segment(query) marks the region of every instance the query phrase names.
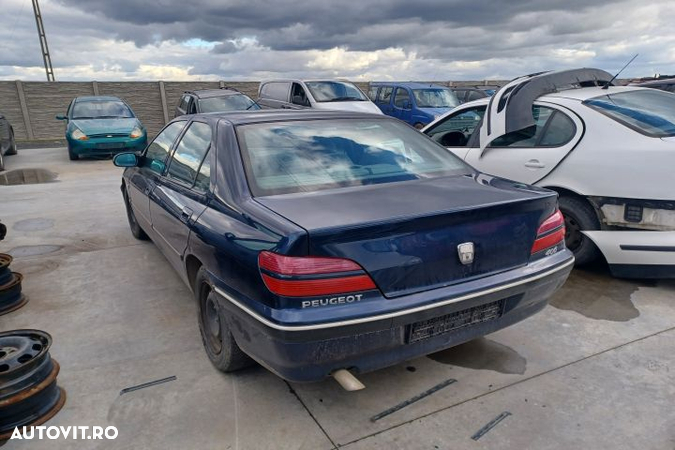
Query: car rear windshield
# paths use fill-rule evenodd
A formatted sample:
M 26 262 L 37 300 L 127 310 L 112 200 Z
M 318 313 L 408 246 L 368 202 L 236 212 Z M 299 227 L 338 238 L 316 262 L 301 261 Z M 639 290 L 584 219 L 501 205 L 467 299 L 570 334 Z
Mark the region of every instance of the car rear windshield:
M 290 193 L 315 191 L 343 187 L 387 183 L 472 173 L 472 169 L 458 158 L 440 146 L 402 122 L 391 119 L 340 119 L 266 123 L 238 126 L 237 132 L 249 185 L 254 196 L 265 196 Z
M 313 82 L 305 82 L 316 102 L 360 101 L 367 101 L 366 96 L 354 85 L 348 82 L 332 81 L 317 81 Z
M 653 137 L 668 137 L 675 136 L 675 95 L 670 93 L 657 90 L 645 90 L 612 93 L 590 99 L 582 102 L 588 106 L 610 117 L 620 123 L 645 135 Z
M 114 118 L 134 118 L 133 114 L 126 104 L 120 101 L 108 100 L 103 101 L 79 101 L 75 103 L 73 107 L 72 118 L 77 119 Z
M 216 112 L 222 112 L 242 110 L 257 110 L 261 108 L 251 99 L 247 96 L 242 94 L 235 94 L 221 97 L 215 97 L 200 99 L 199 101 L 200 107 L 200 111 L 205 113 Z
M 458 99 L 455 93 L 448 89 L 430 88 L 425 89 L 413 89 L 413 93 L 418 107 L 423 108 L 451 108 L 459 105 Z

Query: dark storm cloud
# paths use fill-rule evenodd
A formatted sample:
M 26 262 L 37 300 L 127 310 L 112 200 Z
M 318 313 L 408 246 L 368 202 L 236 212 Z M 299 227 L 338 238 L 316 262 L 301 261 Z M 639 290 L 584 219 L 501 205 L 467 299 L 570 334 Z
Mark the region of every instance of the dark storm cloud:
M 506 31 L 523 31 L 532 25 L 525 22 L 513 24 L 514 28 L 509 30 L 507 26 L 511 19 L 519 15 L 541 12 L 554 15 L 559 12 L 570 11 L 582 12 L 588 8 L 610 3 L 610 0 L 590 2 L 583 0 L 551 0 L 547 1 L 523 0 L 500 2 L 485 0 L 470 2 L 463 0 L 429 0 L 412 2 L 408 0 L 345 1 L 339 2 L 327 0 L 308 1 L 288 0 L 271 1 L 253 0 L 224 2 L 217 0 L 159 0 L 155 2 L 140 2 L 136 0 L 58 0 L 63 4 L 92 12 L 100 17 L 126 24 L 141 26 L 118 30 L 119 37 L 133 40 L 140 44 L 147 43 L 153 35 L 166 39 L 183 40 L 196 37 L 209 41 L 222 41 L 255 35 L 261 44 L 276 50 L 328 49 L 341 45 L 354 50 L 373 50 L 394 46 L 405 47 L 432 30 L 474 27 L 486 29 L 495 28 Z M 389 32 L 368 33 L 369 27 L 393 25 Z M 404 29 L 396 30 L 396 24 L 415 24 Z M 583 26 L 577 22 L 575 28 L 583 30 Z M 363 39 L 363 33 L 370 34 L 369 39 Z

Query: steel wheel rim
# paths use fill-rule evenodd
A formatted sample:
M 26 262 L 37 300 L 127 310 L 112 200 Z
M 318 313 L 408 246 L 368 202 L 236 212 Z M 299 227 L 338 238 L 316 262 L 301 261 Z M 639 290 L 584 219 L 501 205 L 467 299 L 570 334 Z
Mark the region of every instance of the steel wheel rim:
M 219 312 L 218 311 L 218 306 L 215 297 L 207 285 L 203 290 L 202 296 L 203 294 L 205 297 L 202 309 L 202 328 L 205 340 L 209 348 L 213 354 L 218 355 L 222 350 L 222 332 Z

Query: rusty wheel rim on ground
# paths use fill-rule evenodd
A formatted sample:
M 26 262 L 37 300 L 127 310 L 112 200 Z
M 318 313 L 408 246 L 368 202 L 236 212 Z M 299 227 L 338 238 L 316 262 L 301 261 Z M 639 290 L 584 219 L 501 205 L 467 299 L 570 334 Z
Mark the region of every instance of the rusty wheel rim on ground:
M 60 368 L 58 363 L 50 357 L 51 336 L 45 332 L 37 330 L 15 330 L 0 333 L 0 425 L 0 440 L 9 439 L 15 427 L 32 426 L 40 425 L 54 416 L 63 406 L 66 398 L 65 393 L 57 384 L 56 379 Z
M 10 281 L 12 277 L 12 273 L 9 266 L 13 260 L 12 256 L 7 254 L 0 253 L 0 286 L 6 284 Z
M 28 300 L 22 293 L 22 286 L 23 276 L 19 273 L 10 273 L 11 277 L 8 283 L 0 285 L 0 315 L 2 315 L 16 310 L 25 305 Z

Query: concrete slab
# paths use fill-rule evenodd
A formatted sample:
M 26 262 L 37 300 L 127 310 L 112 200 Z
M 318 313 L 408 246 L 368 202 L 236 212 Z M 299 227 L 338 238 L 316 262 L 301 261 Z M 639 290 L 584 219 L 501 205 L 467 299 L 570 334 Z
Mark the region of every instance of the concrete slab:
M 579 449 L 644 450 L 671 449 L 675 447 L 675 416 L 672 405 L 675 394 L 675 373 L 672 356 L 675 351 L 675 330 L 661 333 L 545 374 L 502 390 L 487 394 L 450 409 L 415 420 L 345 447 L 350 450 L 379 448 L 398 449 L 424 448 L 519 449 Z M 470 436 L 505 410 L 512 414 L 477 441 L 472 440 Z
M 523 323 L 456 348 L 360 377 L 368 389 L 346 394 L 334 381 L 290 386 L 259 367 L 232 375 L 219 374 L 209 363 L 201 347 L 193 298 L 153 243 L 135 241 L 129 232 L 119 189 L 121 172 L 108 161 L 68 161 L 65 149 L 35 149 L 6 159 L 8 169 L 23 168 L 45 169 L 57 174 L 57 182 L 0 187 L 0 218 L 10 229 L 6 240 L 0 243 L 0 252 L 10 252 L 17 256 L 11 267 L 25 275 L 24 290 L 31 299 L 24 308 L 0 318 L 0 329 L 40 328 L 54 336 L 53 355 L 62 365 L 59 383 L 68 390 L 68 403 L 48 425 L 118 425 L 120 436 L 115 442 L 52 440 L 10 443 L 4 448 L 178 448 L 331 448 L 334 444 L 366 449 L 386 445 L 402 448 L 465 448 L 482 445 L 507 426 L 516 426 L 516 418 L 534 416 L 532 429 L 520 428 L 504 442 L 519 446 L 526 437 L 546 448 L 563 433 L 575 432 L 578 440 L 562 439 L 562 443 L 595 443 L 584 448 L 603 448 L 597 427 L 570 427 L 577 415 L 582 423 L 605 423 L 614 434 L 607 442 L 642 442 L 638 432 L 607 415 L 607 409 L 590 407 L 594 384 L 607 377 L 606 392 L 614 385 L 616 392 L 600 399 L 619 408 L 632 405 L 659 428 L 655 397 L 673 372 L 667 363 L 673 348 L 642 348 L 649 342 L 663 339 L 675 325 L 675 282 L 630 282 L 610 278 L 603 269 L 577 271 L 547 309 Z M 376 422 L 369 418 L 451 377 L 457 382 Z M 515 413 L 477 443 L 466 438 L 505 408 Z M 520 411 L 525 398 L 556 404 L 555 415 L 536 417 L 544 408 Z M 178 380 L 119 396 L 122 388 L 173 375 Z M 653 353 L 648 366 L 667 373 L 657 380 L 639 367 L 641 350 Z M 620 371 L 606 358 L 629 351 Z M 565 385 L 556 373 L 581 382 Z M 663 444 L 665 434 L 658 428 L 657 436 Z M 673 396 L 664 387 L 660 394 Z

